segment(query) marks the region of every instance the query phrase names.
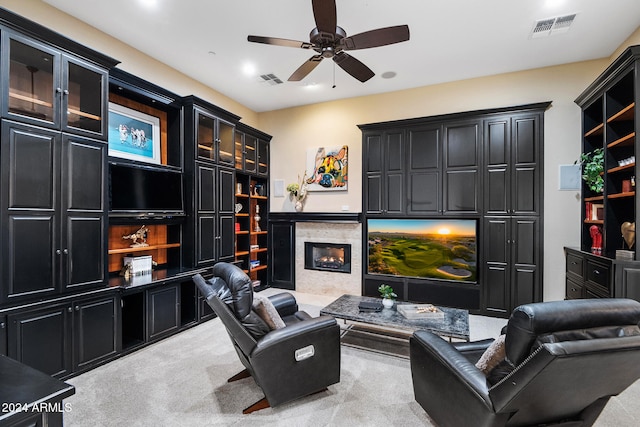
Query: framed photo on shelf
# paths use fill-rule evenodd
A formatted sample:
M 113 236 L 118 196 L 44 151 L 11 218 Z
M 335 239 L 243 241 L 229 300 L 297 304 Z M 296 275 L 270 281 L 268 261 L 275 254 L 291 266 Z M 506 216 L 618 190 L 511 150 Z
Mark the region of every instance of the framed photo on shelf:
M 593 220 L 603 220 L 604 218 L 604 205 L 602 204 L 591 203 L 590 205 L 591 215 L 590 219 Z
M 109 156 L 117 157 L 156 164 L 161 164 L 160 123 L 160 118 L 110 102 L 109 104 L 108 137 Z

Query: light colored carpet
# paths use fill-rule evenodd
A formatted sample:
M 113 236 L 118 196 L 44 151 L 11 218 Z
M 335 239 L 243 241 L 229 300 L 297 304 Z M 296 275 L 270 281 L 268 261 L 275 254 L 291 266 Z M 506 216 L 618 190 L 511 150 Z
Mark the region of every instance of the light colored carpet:
M 71 411 L 64 415 L 66 426 L 173 426 L 434 426 L 428 416 L 414 399 L 409 360 L 342 346 L 341 381 L 324 392 L 277 407 L 261 410 L 249 415 L 242 415 L 242 410 L 262 397 L 262 392 L 251 378 L 227 384 L 227 379 L 243 369 L 227 334 L 219 319 L 214 319 L 69 380 L 76 388 L 76 394 L 65 401 L 71 404 Z M 636 403 L 640 388 L 638 383 L 608 405 L 597 426 L 640 426 L 640 412 Z M 506 320 L 472 316 L 470 321 L 472 340 L 497 335 Z M 333 298 L 325 301 L 316 297 L 296 295 L 303 309 L 314 315 Z

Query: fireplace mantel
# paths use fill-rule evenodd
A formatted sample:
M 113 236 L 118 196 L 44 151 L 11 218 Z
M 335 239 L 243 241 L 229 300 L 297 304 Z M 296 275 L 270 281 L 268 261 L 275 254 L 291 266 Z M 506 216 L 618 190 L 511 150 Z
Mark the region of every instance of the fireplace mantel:
M 339 213 L 317 212 L 269 212 L 269 221 L 305 222 L 326 222 L 349 223 L 358 223 L 362 222 L 362 213 Z

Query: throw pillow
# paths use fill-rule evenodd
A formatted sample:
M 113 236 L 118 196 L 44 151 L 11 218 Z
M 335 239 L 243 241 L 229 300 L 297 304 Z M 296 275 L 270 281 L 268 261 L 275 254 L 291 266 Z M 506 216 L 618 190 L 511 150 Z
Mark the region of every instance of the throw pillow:
M 478 361 L 476 363 L 476 367 L 486 375 L 488 375 L 492 369 L 500 364 L 506 357 L 505 348 L 505 335 L 500 335 L 485 351 Z
M 262 295 L 254 293 L 253 298 L 253 308 L 256 313 L 260 316 L 269 327 L 272 330 L 283 328 L 286 326 L 273 304 L 268 298 Z

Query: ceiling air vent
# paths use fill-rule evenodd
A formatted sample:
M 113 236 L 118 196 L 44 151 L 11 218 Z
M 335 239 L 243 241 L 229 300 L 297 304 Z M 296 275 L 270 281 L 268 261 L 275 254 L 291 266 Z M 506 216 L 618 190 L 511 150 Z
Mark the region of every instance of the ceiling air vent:
M 282 84 L 284 82 L 274 74 L 270 73 L 271 74 L 264 74 L 260 76 L 263 82 L 266 82 L 272 85 Z
M 567 32 L 574 21 L 577 14 L 571 14 L 537 21 L 535 24 L 531 34 L 531 38 L 537 38 L 544 37 L 555 34 L 563 33 Z

